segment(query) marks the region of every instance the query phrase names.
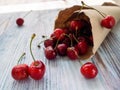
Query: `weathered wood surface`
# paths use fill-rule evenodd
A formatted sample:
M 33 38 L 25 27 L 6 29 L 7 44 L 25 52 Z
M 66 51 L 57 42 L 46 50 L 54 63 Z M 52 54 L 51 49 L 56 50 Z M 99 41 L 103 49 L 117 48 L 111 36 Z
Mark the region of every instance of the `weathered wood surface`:
M 86 79 L 81 75 L 79 70 L 81 65 L 80 65 L 79 61 L 72 61 L 67 58 L 68 57 L 60 58 L 62 57 L 57 57 L 57 59 L 53 61 L 49 61 L 45 58 L 43 48 L 43 44 L 40 49 L 37 48 L 37 44 L 42 40 L 43 40 L 42 35 L 48 35 L 48 37 L 53 30 L 54 26 L 54 21 L 57 15 L 59 10 L 47 10 L 45 11 L 33 11 L 27 15 L 24 19 L 25 19 L 25 22 L 23 27 L 18 27 L 15 22 L 16 18 L 24 16 L 27 12 L 3 14 L 0 15 L 0 90 L 119 90 L 120 84 L 120 22 L 107 37 L 102 44 L 95 56 L 90 60 L 88 61 L 91 61 L 96 64 L 99 71 L 98 76 L 94 79 L 89 79 L 91 80 Z M 26 80 L 20 81 L 15 81 L 11 76 L 11 70 L 13 66 L 17 64 L 17 61 L 20 56 L 23 52 L 26 52 L 26 56 L 22 62 L 20 63 L 25 63 L 29 65 L 32 61 L 32 58 L 30 54 L 29 48 L 29 44 L 31 36 L 35 32 L 37 36 L 33 42 L 33 44 L 32 48 L 36 59 L 42 60 L 45 63 L 46 67 L 46 72 L 44 77 L 42 80 L 36 81 L 30 78 Z M 82 61 L 82 63 L 88 62 L 86 61 Z

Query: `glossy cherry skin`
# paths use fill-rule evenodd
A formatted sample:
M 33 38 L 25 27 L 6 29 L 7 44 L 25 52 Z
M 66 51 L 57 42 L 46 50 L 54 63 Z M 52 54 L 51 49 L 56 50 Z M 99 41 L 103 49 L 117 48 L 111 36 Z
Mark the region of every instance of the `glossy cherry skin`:
M 113 26 L 114 26 L 116 22 L 115 23 L 115 18 L 112 16 L 106 16 L 103 20 L 102 18 L 101 25 L 101 26 L 105 27 L 109 29 L 113 28 Z
M 54 50 L 52 46 L 48 46 L 47 48 L 46 46 L 44 53 L 45 53 L 45 57 L 49 60 L 51 60 L 55 59 L 57 54 L 55 50 Z
M 29 74 L 31 77 L 32 78 L 35 80 L 39 80 L 42 79 L 45 73 L 46 69 L 45 65 L 42 61 L 38 60 L 37 60 L 33 62 L 32 62 L 29 68 Z
M 70 25 L 70 29 L 75 31 L 76 30 L 80 30 L 83 26 L 83 22 L 79 20 L 75 20 L 71 21 Z
M 24 22 L 24 19 L 23 18 L 19 18 L 16 20 L 16 24 L 19 26 L 22 26 Z
M 83 64 L 81 68 L 80 67 L 80 71 L 84 77 L 90 79 L 91 78 L 95 78 L 97 76 L 98 72 L 98 70 L 96 66 L 91 62 L 86 62 L 88 63 Z
M 67 56 L 72 60 L 76 60 L 78 57 L 78 53 L 76 49 L 74 48 L 76 47 L 68 47 L 67 50 Z
M 86 41 L 80 41 L 77 45 L 77 49 L 79 50 L 79 54 L 82 55 L 86 54 L 88 50 L 88 46 Z
M 22 80 L 28 78 L 29 75 L 28 70 L 28 65 L 24 64 L 21 64 L 14 66 L 12 69 L 11 73 L 12 77 L 16 80 Z
M 54 45 L 54 41 L 51 37 L 50 39 L 46 39 L 44 42 L 44 46 L 46 47 L 51 46 L 53 47 Z
M 58 41 L 58 39 L 61 40 L 65 37 L 64 34 L 65 36 L 65 31 L 64 30 L 60 28 L 56 28 L 53 33 L 53 35 Z
M 63 43 L 62 44 L 58 44 L 57 47 L 57 53 L 61 56 L 65 56 L 67 52 L 67 45 Z

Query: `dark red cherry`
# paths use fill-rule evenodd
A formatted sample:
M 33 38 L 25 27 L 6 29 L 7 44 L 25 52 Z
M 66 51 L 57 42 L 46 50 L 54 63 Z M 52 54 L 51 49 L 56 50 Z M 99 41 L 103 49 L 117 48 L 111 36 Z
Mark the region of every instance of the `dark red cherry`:
M 86 54 L 88 50 L 88 46 L 86 41 L 80 41 L 77 45 L 77 49 L 79 50 L 79 54 L 82 55 Z
M 64 30 L 60 28 L 56 28 L 53 33 L 53 35 L 58 41 L 58 39 L 62 40 L 65 36 L 64 37 L 65 33 Z
M 67 45 L 63 43 L 62 44 L 58 44 L 57 47 L 57 51 L 60 56 L 65 56 L 67 51 Z
M 54 45 L 54 41 L 51 37 L 50 39 L 46 39 L 44 42 L 44 46 L 46 47 L 51 46 L 53 47 Z
M 56 52 L 53 48 L 52 46 L 49 46 L 45 48 L 45 55 L 48 60 L 52 60 L 56 58 L 57 53 Z
M 22 26 L 24 22 L 24 19 L 23 18 L 19 18 L 16 20 L 16 24 L 19 26 Z
M 67 56 L 72 60 L 76 60 L 78 57 L 78 53 L 76 49 L 74 48 L 76 47 L 68 47 L 67 50 Z
M 70 29 L 73 30 L 80 30 L 83 26 L 83 22 L 80 20 L 74 20 L 70 22 Z

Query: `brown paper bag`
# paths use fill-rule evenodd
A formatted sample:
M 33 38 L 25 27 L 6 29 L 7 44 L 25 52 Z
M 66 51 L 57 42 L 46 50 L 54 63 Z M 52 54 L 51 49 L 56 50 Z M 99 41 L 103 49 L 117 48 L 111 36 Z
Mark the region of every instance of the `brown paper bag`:
M 88 53 L 82 56 L 81 55 L 81 59 L 88 59 L 94 55 L 97 50 L 100 46 L 103 41 L 107 35 L 111 30 L 103 27 L 100 24 L 100 23 L 103 18 L 98 12 L 90 8 L 84 8 L 81 10 L 80 11 L 81 7 L 82 6 L 75 6 L 68 8 L 60 11 L 57 18 L 55 22 L 55 28 L 63 28 L 67 27 L 67 26 L 71 20 L 83 19 L 87 21 L 89 23 L 90 23 L 89 29 L 90 27 L 92 32 L 93 38 L 93 46 L 91 47 L 89 47 L 89 49 Z M 116 21 L 116 25 L 120 18 L 120 7 L 116 6 L 108 6 L 111 4 L 107 4 L 107 6 L 91 6 L 94 8 L 100 11 L 101 12 L 105 13 L 105 14 L 114 16 L 114 17 Z

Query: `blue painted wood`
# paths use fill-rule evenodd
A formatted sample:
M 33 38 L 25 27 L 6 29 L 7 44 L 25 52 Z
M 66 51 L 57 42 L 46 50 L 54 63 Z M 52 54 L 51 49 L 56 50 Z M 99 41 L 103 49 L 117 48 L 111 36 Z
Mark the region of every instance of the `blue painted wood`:
M 48 36 L 52 33 L 54 26 L 54 21 L 59 11 L 60 10 L 48 10 L 44 11 L 33 11 L 27 15 L 24 19 L 25 21 L 24 26 L 20 27 L 17 26 L 15 22 L 18 17 L 23 17 L 27 12 L 3 14 L 0 15 L 0 23 L 4 23 L 0 25 L 0 33 L 1 31 L 0 40 L 0 90 L 119 90 L 120 80 L 120 51 L 120 33 L 120 26 L 119 28 L 120 22 L 114 29 L 107 37 L 104 41 L 99 49 L 95 55 L 90 61 L 96 64 L 99 71 L 99 72 L 96 78 L 92 79 L 85 79 L 81 74 L 79 70 L 81 65 L 80 65 L 79 61 L 72 61 L 70 60 L 66 57 L 63 58 L 58 56 L 56 60 L 54 61 L 50 61 L 45 58 L 43 48 L 43 43 L 41 48 L 39 50 L 37 46 L 40 41 L 43 40 L 42 35 L 46 35 Z M 42 80 L 36 81 L 32 79 L 29 77 L 28 79 L 20 81 L 15 81 L 11 76 L 11 70 L 13 66 L 17 64 L 17 61 L 20 56 L 23 52 L 26 52 L 26 56 L 22 62 L 20 63 L 25 63 L 29 65 L 32 61 L 32 58 L 29 51 L 29 44 L 31 36 L 35 32 L 37 36 L 33 42 L 33 47 L 32 45 L 33 52 L 36 58 L 37 59 L 41 60 L 45 63 L 46 67 L 46 72 L 44 77 Z M 82 61 L 82 63 L 88 62 L 86 61 Z

